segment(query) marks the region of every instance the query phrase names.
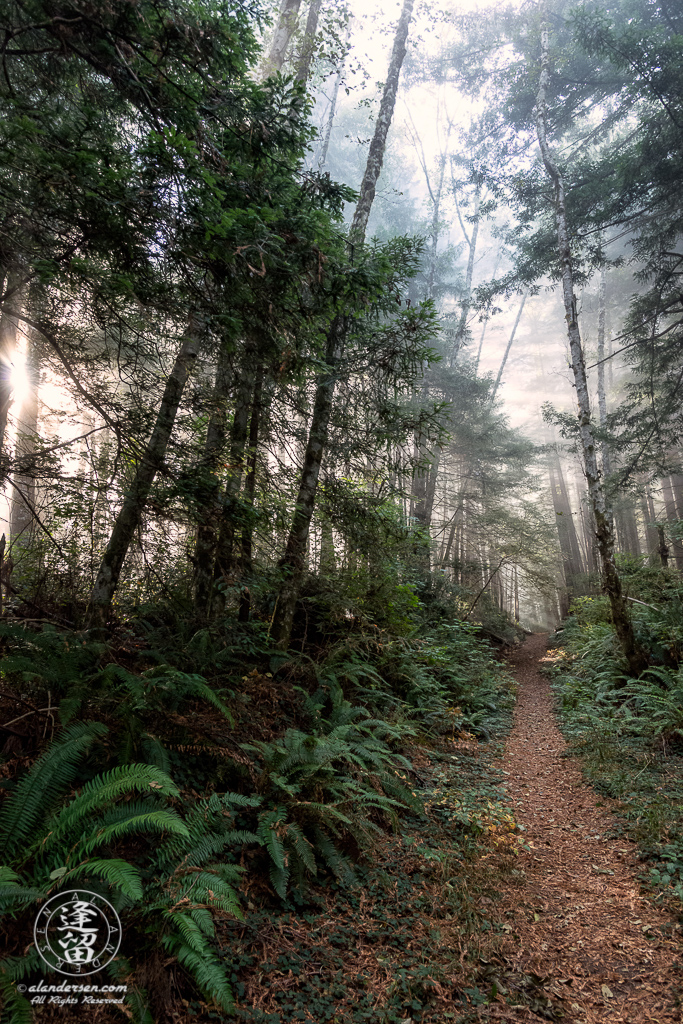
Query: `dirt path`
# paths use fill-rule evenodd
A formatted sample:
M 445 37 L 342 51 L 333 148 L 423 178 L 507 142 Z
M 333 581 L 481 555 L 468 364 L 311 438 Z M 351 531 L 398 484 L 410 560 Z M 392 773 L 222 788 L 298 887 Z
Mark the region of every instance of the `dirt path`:
M 674 1002 L 683 985 L 682 951 L 679 926 L 666 914 L 659 911 L 639 892 L 637 850 L 629 840 L 604 838 L 615 821 L 607 808 L 597 807 L 598 795 L 583 781 L 577 766 L 560 756 L 567 746 L 554 721 L 549 683 L 538 672 L 538 661 L 545 655 L 546 635 L 534 635 L 509 659 L 519 687 L 514 727 L 507 743 L 503 767 L 508 774 L 507 793 L 532 851 L 519 857 L 518 870 L 524 870 L 522 878 L 511 876 L 509 888 L 501 893 L 503 915 L 512 927 L 501 953 L 506 971 L 547 978 L 545 993 L 565 1011 L 564 1021 L 598 1024 L 682 1021 L 683 1015 Z M 508 1021 L 541 1020 L 538 1012 L 500 1007 L 488 1010 L 487 1019 Z

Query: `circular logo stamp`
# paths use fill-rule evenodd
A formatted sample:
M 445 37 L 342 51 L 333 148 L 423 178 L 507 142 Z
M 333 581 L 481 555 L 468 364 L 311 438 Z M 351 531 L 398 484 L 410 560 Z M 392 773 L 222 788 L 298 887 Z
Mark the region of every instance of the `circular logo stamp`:
M 71 975 L 86 975 L 98 972 L 112 960 L 117 953 L 122 937 L 120 920 L 113 906 L 100 895 L 81 889 L 60 892 L 45 903 L 37 916 L 34 927 L 34 942 L 41 957 L 50 968 L 62 974 Z

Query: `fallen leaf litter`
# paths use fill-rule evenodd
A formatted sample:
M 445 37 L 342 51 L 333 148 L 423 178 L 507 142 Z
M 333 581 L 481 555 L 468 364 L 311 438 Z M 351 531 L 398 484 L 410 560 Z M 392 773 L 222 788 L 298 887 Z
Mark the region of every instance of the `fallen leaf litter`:
M 551 1004 L 541 1013 L 528 1007 L 490 1006 L 479 1009 L 481 1020 L 520 1021 L 554 1018 L 584 1024 L 667 1024 L 683 1020 L 679 997 L 683 983 L 680 928 L 670 914 L 655 907 L 642 893 L 637 877 L 640 871 L 635 844 L 609 835 L 616 823 L 608 808 L 596 806 L 598 796 L 583 780 L 578 766 L 562 756 L 567 747 L 554 719 L 550 686 L 538 669 L 546 649 L 546 634 L 536 634 L 510 655 L 510 664 L 519 688 L 514 724 L 503 758 L 507 794 L 529 849 L 518 856 L 515 872 L 502 879 L 498 913 L 506 919 L 505 936 L 495 955 L 506 976 L 541 976 Z

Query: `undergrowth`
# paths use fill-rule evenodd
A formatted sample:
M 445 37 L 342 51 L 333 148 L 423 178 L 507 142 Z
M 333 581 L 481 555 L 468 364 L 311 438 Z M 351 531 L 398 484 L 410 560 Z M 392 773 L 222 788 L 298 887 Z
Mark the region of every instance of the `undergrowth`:
M 256 1022 L 297 1021 L 307 1000 L 320 1001 L 315 1020 L 446 1020 L 487 996 L 467 991 L 466 972 L 451 952 L 439 954 L 441 928 L 463 935 L 476 916 L 461 867 L 484 846 L 495 848 L 516 830 L 500 806 L 486 769 L 464 770 L 507 724 L 513 699 L 509 679 L 474 625 L 431 615 L 406 635 L 376 625 L 348 630 L 324 648 L 285 653 L 275 650 L 258 622 L 239 630 L 231 621 L 194 629 L 161 610 L 149 610 L 102 637 L 41 624 L 0 623 L 3 654 L 0 700 L 5 741 L 0 777 L 5 796 L 0 809 L 1 1024 L 50 1020 L 50 1007 L 29 1004 L 25 987 L 49 971 L 30 942 L 34 917 L 45 899 L 77 885 L 108 898 L 124 922 L 122 950 L 99 977 L 128 985 L 125 1016 L 141 1024 L 168 1019 L 225 1019 L 225 1013 Z M 387 941 L 386 980 L 360 981 L 348 973 L 357 945 L 336 942 L 358 907 L 373 907 L 371 933 Z M 292 952 L 282 938 L 292 926 L 315 935 L 316 981 L 280 990 L 281 975 L 294 976 Z M 268 931 L 275 944 L 265 960 L 261 937 Z M 121 1010 L 102 1008 L 101 1020 L 122 1019 Z M 417 946 L 407 935 L 418 920 L 423 921 Z M 62 1007 L 59 1020 L 84 1019 Z M 316 929 L 312 920 L 335 921 Z
M 582 598 L 575 601 L 562 630 L 550 638 L 546 667 L 552 679 L 561 726 L 573 753 L 579 753 L 585 774 L 596 789 L 616 801 L 615 807 L 631 837 L 638 843 L 644 866 L 642 878 L 658 900 L 665 900 L 683 911 L 683 663 L 681 659 L 680 611 L 683 588 L 673 571 L 632 565 L 625 575 L 630 595 L 638 594 L 633 613 L 637 636 L 650 655 L 650 666 L 639 679 L 629 678 L 621 661 L 605 598 Z

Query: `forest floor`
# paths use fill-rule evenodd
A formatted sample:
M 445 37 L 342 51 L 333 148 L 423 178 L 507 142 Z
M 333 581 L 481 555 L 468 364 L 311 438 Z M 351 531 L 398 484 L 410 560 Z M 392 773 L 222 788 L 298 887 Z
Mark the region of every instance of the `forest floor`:
M 479 1010 L 480 1020 L 528 1021 L 563 1013 L 565 1020 L 590 1024 L 657 1022 L 661 1024 L 682 1020 L 683 956 L 680 927 L 674 915 L 656 907 L 643 893 L 637 877 L 641 869 L 635 844 L 621 834 L 624 828 L 611 812 L 606 798 L 600 797 L 583 780 L 579 765 L 566 757 L 566 744 L 555 722 L 550 685 L 539 669 L 546 652 L 546 634 L 535 634 L 511 654 L 508 662 L 519 686 L 514 725 L 505 747 L 502 767 L 506 775 L 506 792 L 517 822 L 523 826 L 527 849 L 520 853 L 515 871 L 501 876 L 496 917 L 507 920 L 505 939 L 498 938 L 492 960 L 498 966 L 500 979 L 531 976 L 549 999 L 548 1007 L 515 1007 L 491 1004 Z

